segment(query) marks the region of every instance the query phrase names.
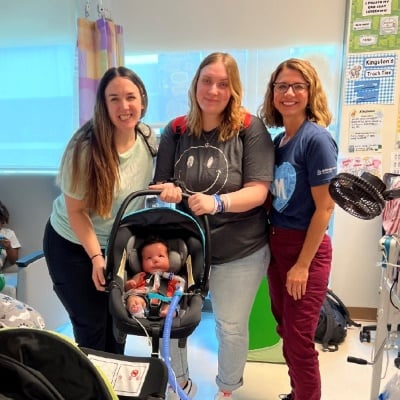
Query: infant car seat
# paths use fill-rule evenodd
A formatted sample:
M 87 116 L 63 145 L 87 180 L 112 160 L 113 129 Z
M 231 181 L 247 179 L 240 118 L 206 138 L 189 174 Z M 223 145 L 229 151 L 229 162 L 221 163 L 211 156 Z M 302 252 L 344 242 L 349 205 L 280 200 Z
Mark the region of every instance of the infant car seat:
M 180 310 L 177 316 L 172 320 L 170 338 L 185 340 L 191 334 L 200 322 L 203 301 L 208 291 L 208 278 L 210 266 L 209 235 L 207 220 L 200 220 L 180 210 L 165 207 L 142 209 L 123 216 L 127 207 L 132 200 L 139 196 L 159 194 L 159 191 L 146 190 L 131 193 L 121 206 L 114 223 L 107 248 L 107 260 L 106 273 L 110 298 L 110 312 L 113 318 L 115 335 L 117 340 L 123 344 L 127 334 L 142 336 L 148 336 L 152 338 L 152 356 L 158 356 L 159 346 L 159 340 L 163 335 L 165 319 L 160 317 L 144 318 L 134 318 L 128 313 L 124 301 L 124 288 L 126 280 L 141 270 L 137 254 L 137 250 L 144 239 L 150 236 L 156 236 L 168 242 L 170 266 L 174 273 L 182 276 L 187 283 L 184 294 L 180 302 Z

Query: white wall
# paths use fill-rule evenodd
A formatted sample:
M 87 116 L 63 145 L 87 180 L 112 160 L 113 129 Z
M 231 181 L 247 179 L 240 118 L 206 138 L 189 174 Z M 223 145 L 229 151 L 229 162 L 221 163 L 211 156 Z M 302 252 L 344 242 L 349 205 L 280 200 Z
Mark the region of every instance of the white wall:
M 377 266 L 377 262 L 381 260 L 379 249 L 379 240 L 381 236 L 381 218 L 378 217 L 372 220 L 360 220 L 350 215 L 337 206 L 334 213 L 334 223 L 332 240 L 333 246 L 333 262 L 331 276 L 331 287 L 344 302 L 347 306 L 356 307 L 361 307 L 376 308 L 378 304 L 379 292 L 378 293 L 381 269 Z
M 336 207 L 333 235 L 334 259 L 331 281 L 333 287 L 346 303 L 356 307 L 376 307 L 379 299 L 379 286 L 381 274 L 381 267 L 376 264 L 382 261 L 382 256 L 379 246 L 379 240 L 382 236 L 382 220 L 381 216 L 369 221 L 358 219 Z M 399 130 L 398 120 L 400 101 L 400 82 L 399 78 L 400 70 L 399 62 L 397 61 L 394 84 L 393 104 L 342 104 L 340 153 L 342 156 L 359 157 L 363 158 L 369 156 L 382 157 L 382 175 L 387 172 L 391 172 L 391 153 L 395 150 L 399 151 Z M 380 111 L 382 118 L 382 125 L 379 130 L 381 140 L 382 150 L 375 152 L 361 152 L 349 153 L 349 130 L 351 115 L 359 111 L 364 111 L 370 109 Z M 384 51 L 364 52 L 360 54 L 365 57 L 379 57 L 383 53 L 397 53 L 398 61 L 400 57 L 400 51 L 397 49 Z M 343 71 L 344 80 L 348 79 L 347 71 Z M 352 29 L 350 21 L 347 27 L 348 32 Z M 349 50 L 348 55 L 353 55 Z
M 310 43 L 327 43 L 343 36 L 346 0 L 201 0 L 148 0 L 144 1 L 124 0 L 101 0 L 104 9 L 109 10 L 113 20 L 124 27 L 127 51 L 140 52 L 176 49 L 201 49 L 215 46 L 233 48 L 262 48 Z M 44 42 L 66 41 L 74 30 L 74 16 L 84 17 L 87 0 L 20 0 L 16 1 L 0 0 L 0 45 L 31 43 L 40 36 Z M 97 5 L 100 1 L 90 0 L 89 19 L 98 19 Z
M 1 190 L 0 199 L 7 207 L 10 213 L 10 225 L 15 231 L 22 245 L 20 252 L 21 257 L 33 251 L 42 249 L 42 243 L 44 228 L 51 212 L 53 199 L 58 195 L 59 191 L 55 184 L 55 177 L 46 175 L 24 175 L 8 176 L 0 175 L 0 186 Z
M 137 52 L 166 50 L 172 46 L 177 50 L 187 48 L 194 49 L 212 47 L 263 48 L 302 43 L 325 43 L 343 39 L 346 9 L 346 0 L 249 0 L 245 2 L 241 0 L 169 0 L 149 0 L 138 2 L 131 0 L 103 0 L 103 6 L 110 11 L 115 22 L 124 26 L 125 34 L 125 46 L 127 51 Z M 379 220 L 360 221 L 338 209 L 335 213 L 333 231 L 334 259 L 331 283 L 333 288 L 343 299 L 349 307 L 377 307 L 379 272 L 375 265 L 379 259 L 378 242 L 381 233 Z M 86 0 L 59 0 L 55 1 L 37 0 L 20 0 L 15 2 L 0 0 L 0 44 L 5 45 L 30 43 L 33 34 L 41 36 L 46 41 L 48 31 L 54 32 L 50 39 L 54 42 L 61 42 L 75 32 L 74 15 L 83 17 Z M 23 254 L 41 248 L 43 229 L 51 210 L 51 204 L 59 189 L 55 188 L 53 176 L 0 176 L 1 199 L 6 203 L 12 214 L 12 223 L 23 243 Z M 97 19 L 96 1 L 91 1 L 90 19 Z M 340 86 L 340 77 L 332 77 L 336 83 Z M 17 33 L 11 42 L 10 31 Z

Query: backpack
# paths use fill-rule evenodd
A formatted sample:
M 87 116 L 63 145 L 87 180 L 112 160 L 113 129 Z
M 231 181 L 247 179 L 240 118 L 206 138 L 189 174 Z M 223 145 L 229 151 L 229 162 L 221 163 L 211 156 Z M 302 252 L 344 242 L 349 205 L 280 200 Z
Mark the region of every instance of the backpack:
M 322 344 L 322 350 L 324 351 L 333 352 L 338 350 L 338 345 L 344 341 L 347 334 L 347 327 L 352 326 L 360 327 L 361 325 L 351 319 L 348 309 L 336 294 L 332 290 L 328 289 L 324 302 L 321 308 L 319 320 L 315 336 L 315 342 Z

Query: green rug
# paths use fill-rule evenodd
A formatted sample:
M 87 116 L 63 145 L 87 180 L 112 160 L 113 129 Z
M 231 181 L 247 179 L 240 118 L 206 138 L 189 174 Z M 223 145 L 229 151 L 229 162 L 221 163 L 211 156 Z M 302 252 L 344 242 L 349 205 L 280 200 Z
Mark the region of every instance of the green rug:
M 285 362 L 282 351 L 282 340 L 280 339 L 277 344 L 263 348 L 259 349 L 249 350 L 248 353 L 247 361 L 252 362 L 263 362 L 268 363 L 285 364 Z

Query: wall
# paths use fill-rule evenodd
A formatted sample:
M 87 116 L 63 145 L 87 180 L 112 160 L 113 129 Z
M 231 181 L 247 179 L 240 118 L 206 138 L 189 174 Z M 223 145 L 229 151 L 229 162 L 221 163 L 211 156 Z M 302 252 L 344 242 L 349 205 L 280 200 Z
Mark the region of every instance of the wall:
M 10 213 L 10 225 L 15 231 L 22 245 L 20 253 L 21 257 L 33 251 L 42 249 L 42 240 L 45 225 L 51 212 L 53 200 L 59 192 L 58 188 L 54 184 L 55 180 L 55 176 L 43 175 L 16 175 L 10 176 L 0 175 L 1 200 L 7 207 Z
M 381 177 L 387 172 L 399 172 L 399 168 L 395 171 L 392 162 L 392 152 L 399 151 L 399 94 L 400 82 L 399 77 L 400 35 L 398 20 L 400 13 L 398 0 L 390 2 L 374 0 L 353 0 L 349 6 L 348 38 L 346 48 L 347 60 L 343 76 L 343 96 L 340 153 L 343 161 L 340 165 L 340 171 L 353 173 L 357 175 L 367 171 Z M 338 294 L 349 304 L 356 307 L 374 307 L 378 304 L 381 269 L 377 264 L 382 259 L 378 241 L 382 235 L 382 216 L 367 221 L 358 219 L 340 209 L 335 212 L 333 243 L 335 252 L 334 265 L 331 282 Z
M 0 18 L 0 42 L 2 46 L 28 44 L 39 38 L 45 43 L 67 41 L 75 31 L 75 16 L 84 17 L 87 3 L 89 3 L 89 19 L 98 19 L 97 4 L 101 3 L 106 12 L 116 23 L 123 25 L 126 39 L 125 47 L 128 52 L 148 52 L 165 50 L 200 49 L 215 46 L 245 48 L 262 48 L 309 43 L 326 43 L 343 36 L 343 29 L 346 0 L 248 0 L 244 2 L 240 0 L 186 0 L 171 0 L 167 1 L 153 0 L 139 1 L 127 0 L 59 0 L 55 1 L 43 0 L 20 0 L 13 2 L 9 0 L 0 0 L 1 13 Z
M 305 40 L 314 43 L 319 40 L 323 42 L 336 41 L 343 36 L 346 8 L 346 0 L 279 0 L 259 1 L 205 0 L 201 2 L 176 0 L 169 1 L 149 0 L 137 3 L 130 0 L 104 0 L 102 5 L 112 11 L 112 18 L 125 28 L 126 51 L 149 51 L 161 50 L 172 45 L 178 50 L 189 46 L 193 49 L 205 47 L 205 43 L 215 46 L 217 41 L 221 47 L 235 45 L 239 48 L 248 47 L 272 47 L 298 43 Z M 333 225 L 334 261 L 331 281 L 333 290 L 341 296 L 347 305 L 357 307 L 376 307 L 379 272 L 375 265 L 379 257 L 377 243 L 380 236 L 380 221 L 359 221 L 337 209 Z M 0 176 L 1 199 L 8 205 L 12 215 L 12 223 L 23 244 L 22 255 L 41 247 L 43 229 L 51 210 L 51 204 L 58 191 L 54 184 L 54 176 Z M 14 41 L 22 44 L 29 41 L 31 31 L 47 33 L 46 29 L 56 29 L 54 40 L 62 40 L 73 32 L 73 19 L 75 15 L 84 16 L 85 0 L 58 0 L 54 7 L 44 0 L 22 0 L 13 3 L 8 0 L 0 0 L 1 9 L 0 42 L 5 43 L 13 29 L 14 20 L 18 20 L 18 34 Z M 91 19 L 97 18 L 96 1 L 91 1 Z M 339 86 L 340 77 L 332 77 Z M 342 135 L 348 129 L 344 125 Z

